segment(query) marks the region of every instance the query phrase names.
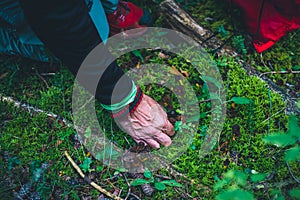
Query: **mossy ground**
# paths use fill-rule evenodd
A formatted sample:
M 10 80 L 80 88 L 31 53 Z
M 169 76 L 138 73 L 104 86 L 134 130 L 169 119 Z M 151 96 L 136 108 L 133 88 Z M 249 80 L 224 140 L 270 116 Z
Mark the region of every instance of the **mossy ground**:
M 199 152 L 209 120 L 209 115 L 201 119 L 197 133 L 186 152 L 177 159 L 173 164 L 174 169 L 186 176 L 192 183 L 180 182 L 185 186 L 181 188 L 167 187 L 165 191 L 156 190 L 152 197 L 146 197 L 140 187 L 133 187 L 131 191 L 142 199 L 187 199 L 191 198 L 200 199 L 214 199 L 217 192 L 213 191 L 214 185 L 221 176 L 230 169 L 234 169 L 243 171 L 254 170 L 260 173 L 269 173 L 274 172 L 275 176 L 263 182 L 268 186 L 257 190 L 257 184 L 250 181 L 246 189 L 254 193 L 256 199 L 273 199 L 273 190 L 281 190 L 287 197 L 287 191 L 299 185 L 291 176 L 286 164 L 283 159 L 285 149 L 267 145 L 261 139 L 269 133 L 287 129 L 287 117 L 284 112 L 285 104 L 280 95 L 272 92 L 265 83 L 256 77 L 247 75 L 235 58 L 225 57 L 216 58 L 217 66 L 222 76 L 226 89 L 227 101 L 235 96 L 250 99 L 254 103 L 242 105 L 225 102 L 227 113 L 224 126 L 218 142 L 209 155 L 199 160 Z M 89 156 L 92 161 L 90 168 L 92 172 L 86 172 L 96 182 L 104 188 L 112 192 L 121 189 L 121 197 L 125 198 L 129 188 L 123 176 L 117 171 L 106 166 L 89 155 L 87 150 L 79 144 L 75 137 L 76 133 L 73 128 L 64 126 L 43 114 L 31 115 L 26 111 L 22 111 L 4 102 L 0 102 L 0 199 L 13 199 L 13 192 L 19 192 L 23 185 L 33 180 L 36 169 L 40 168 L 43 162 L 50 166 L 31 187 L 31 193 L 38 191 L 42 199 L 73 199 L 97 199 L 101 194 L 82 180 L 64 157 L 63 153 L 66 149 L 77 164 L 81 164 Z M 12 56 L 1 56 L 0 77 L 0 90 L 2 94 L 14 97 L 46 111 L 55 113 L 71 121 L 71 102 L 74 77 L 66 68 L 57 65 L 51 66 Z M 299 63 L 299 35 L 297 31 L 285 37 L 271 49 L 261 55 L 254 53 L 243 56 L 251 62 L 261 71 L 277 70 L 282 68 L 289 69 Z M 181 3 L 192 15 L 205 23 L 204 25 L 214 31 L 221 25 L 228 29 L 232 28 L 225 3 L 216 3 L 216 1 L 185 1 Z M 200 76 L 187 62 L 176 56 L 170 56 L 167 60 L 159 57 L 159 51 L 151 52 L 144 50 L 140 52 L 147 62 L 164 63 L 175 67 L 188 73 L 190 82 L 198 98 L 202 99 L 205 94 Z M 134 144 L 127 135 L 129 145 L 124 139 L 124 133 L 119 130 L 112 121 L 108 114 L 100 111 L 96 112 L 107 130 L 107 134 L 114 138 L 117 144 L 127 147 Z M 168 111 L 177 109 L 178 103 L 174 97 L 170 95 L 171 103 L 162 95 L 169 92 L 164 88 L 152 85 L 151 90 L 147 87 L 142 87 L 144 91 L 165 106 Z M 135 68 L 139 59 L 130 54 L 120 57 L 119 62 L 125 69 L 132 64 Z M 280 79 L 285 83 L 296 84 L 297 76 L 276 74 L 272 77 L 276 83 Z M 299 162 L 292 162 L 289 167 L 296 177 L 300 177 L 299 168 Z M 173 177 L 168 170 L 164 169 L 152 173 L 170 177 L 179 181 L 182 177 Z M 206 111 L 210 109 L 210 102 L 205 102 L 200 104 L 201 111 Z M 262 59 L 266 63 L 270 63 L 276 68 L 272 69 L 262 64 Z M 213 18 L 214 22 L 202 21 L 207 17 Z M 53 75 L 48 73 L 52 67 L 56 68 Z M 145 2 L 141 0 L 140 4 L 147 6 Z M 129 183 L 134 179 L 128 177 Z M 156 6 L 152 3 L 151 8 Z

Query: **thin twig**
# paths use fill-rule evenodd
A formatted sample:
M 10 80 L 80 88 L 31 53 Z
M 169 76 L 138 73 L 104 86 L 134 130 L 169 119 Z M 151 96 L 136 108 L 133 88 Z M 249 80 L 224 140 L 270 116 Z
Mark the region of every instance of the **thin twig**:
M 263 76 L 267 74 L 300 74 L 300 71 L 294 71 L 290 70 L 292 71 L 275 71 L 265 72 L 260 74 L 259 77 Z
M 127 142 L 130 147 L 132 147 L 126 136 L 124 136 L 125 141 Z
M 3 101 L 8 103 L 12 103 L 14 106 L 14 107 L 22 109 L 20 110 L 24 110 L 28 111 L 31 114 L 35 114 L 42 113 L 46 114 L 49 117 L 51 117 L 55 119 L 62 119 L 63 123 L 68 127 L 73 127 L 73 125 L 69 121 L 58 115 L 53 113 L 42 110 L 43 109 L 36 108 L 26 103 L 23 103 L 19 101 L 14 99 L 15 98 L 5 96 L 0 93 L 0 101 Z
M 170 180 L 173 178 L 163 175 L 155 174 L 154 176 L 162 179 Z
M 79 132 L 86 132 L 80 127 L 78 127 L 74 125 L 68 120 L 58 115 L 51 112 L 48 112 L 30 105 L 31 104 L 26 103 L 22 103 L 21 101 L 16 100 L 13 98 L 8 96 L 4 96 L 4 95 L 0 93 L 0 101 L 6 102 L 8 103 L 12 103 L 14 107 L 18 108 L 22 110 L 28 111 L 29 113 L 35 115 L 33 114 L 43 113 L 50 117 L 54 118 L 56 120 L 60 119 L 63 123 L 65 126 L 76 129 L 78 133 Z
M 134 197 L 138 200 L 141 200 L 138 196 L 132 193 L 130 195 Z
M 266 119 L 267 120 L 265 120 L 260 123 L 262 124 L 267 121 L 271 118 L 275 116 L 276 115 L 277 115 L 283 111 L 284 110 L 286 109 L 284 108 L 280 110 Z
M 47 88 L 49 88 L 49 86 L 47 82 L 44 77 L 42 77 L 39 73 L 37 69 L 36 68 L 35 72 L 38 77 L 44 82 Z
M 121 188 L 118 195 L 119 198 L 123 190 Z
M 128 199 L 131 193 L 131 190 L 130 183 L 129 183 L 127 178 L 125 174 L 123 172 L 122 175 L 124 178 L 129 188 L 126 196 L 125 199 L 126 200 Z
M 57 73 L 40 73 L 41 76 L 53 76 Z
M 92 186 L 99 191 L 107 196 L 116 200 L 125 200 L 109 192 L 98 185 L 94 182 L 89 179 L 88 176 L 85 175 L 80 168 L 74 161 L 70 156 L 66 150 L 64 153 L 67 158 L 72 165 L 82 178 Z
M 87 104 L 91 102 L 94 98 L 94 96 L 91 96 L 89 100 L 84 103 L 78 110 L 80 110 L 86 107 Z
M 174 187 L 175 192 L 177 192 L 182 198 L 186 199 L 188 197 L 192 199 L 193 199 L 195 198 L 188 193 L 178 188 Z
M 109 178 L 103 180 L 103 181 L 107 181 L 112 180 L 118 177 L 119 176 L 121 175 L 119 174 L 117 174 Z
M 125 198 L 125 200 L 127 200 L 131 194 L 131 188 L 129 188 L 127 194 Z
M 286 164 L 290 173 L 294 180 L 298 183 L 300 183 L 300 181 L 296 178 L 292 172 L 288 163 L 287 161 Z

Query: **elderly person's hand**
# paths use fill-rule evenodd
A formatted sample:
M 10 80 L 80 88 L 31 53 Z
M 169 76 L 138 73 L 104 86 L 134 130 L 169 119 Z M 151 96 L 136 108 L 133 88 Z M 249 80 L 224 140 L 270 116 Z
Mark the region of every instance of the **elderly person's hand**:
M 122 129 L 130 135 L 131 135 L 134 140 L 138 143 L 142 142 L 156 149 L 160 148 L 160 144 L 165 146 L 169 146 L 172 142 L 170 136 L 174 135 L 175 132 L 172 124 L 168 120 L 166 112 L 162 108 L 159 104 L 150 97 L 146 95 L 143 95 L 136 107 L 133 111 L 128 113 L 126 116 L 120 117 L 115 118 L 118 125 Z

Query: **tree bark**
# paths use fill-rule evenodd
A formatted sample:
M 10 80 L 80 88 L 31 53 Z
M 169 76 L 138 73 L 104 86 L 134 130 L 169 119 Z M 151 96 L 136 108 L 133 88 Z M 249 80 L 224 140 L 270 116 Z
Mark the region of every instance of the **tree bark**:
M 176 4 L 173 0 L 164 0 L 160 5 L 160 11 L 165 21 L 171 28 L 187 35 L 198 43 L 193 45 L 199 45 L 199 44 L 205 48 L 212 50 L 219 50 L 215 52 L 219 55 L 223 55 L 225 54 L 231 56 L 238 56 L 237 52 L 231 48 L 227 46 L 213 34 L 210 30 L 206 29 L 198 24 L 193 18 Z

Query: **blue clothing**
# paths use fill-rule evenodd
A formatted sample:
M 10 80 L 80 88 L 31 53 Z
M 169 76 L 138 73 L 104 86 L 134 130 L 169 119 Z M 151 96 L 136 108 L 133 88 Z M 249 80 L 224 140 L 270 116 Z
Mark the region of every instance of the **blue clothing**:
M 44 45 L 36 35 L 28 24 L 25 18 L 23 10 L 20 5 L 19 0 L 1 0 L 0 3 L 0 53 L 14 55 L 18 55 L 40 61 L 47 62 L 51 59 L 55 61 L 59 61 L 59 59 L 54 56 L 48 51 Z M 86 4 L 88 5 L 89 9 L 89 14 L 96 28 L 101 39 L 105 42 L 108 37 L 109 33 L 109 27 L 107 22 L 105 13 L 113 12 L 116 8 L 119 0 L 102 0 L 102 2 L 99 0 L 86 0 Z
M 119 5 L 119 0 L 101 0 L 101 2 L 103 6 L 105 13 L 109 14 L 110 13 L 114 12 L 117 8 L 118 3 Z
M 14 54 L 41 61 L 49 61 L 49 59 L 54 59 L 61 62 L 75 75 L 76 75 L 82 63 L 88 54 L 99 44 L 107 39 L 109 32 L 108 25 L 103 7 L 99 0 L 70 0 L 66 1 L 56 0 L 2 0 L 0 3 L 0 38 L 0 53 Z M 85 70 L 81 72 L 81 76 L 77 79 L 79 83 L 93 94 L 94 87 L 88 80 L 99 80 L 96 90 L 95 97 L 103 104 L 108 105 L 120 102 L 129 95 L 133 85 L 131 79 L 125 75 L 121 68 L 117 64 L 114 58 L 104 45 L 101 55 L 103 59 L 94 61 L 95 63 L 84 68 Z M 112 100 L 112 93 L 117 83 L 120 85 L 117 92 Z M 49 57 L 49 52 L 56 56 Z

